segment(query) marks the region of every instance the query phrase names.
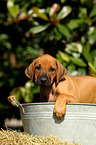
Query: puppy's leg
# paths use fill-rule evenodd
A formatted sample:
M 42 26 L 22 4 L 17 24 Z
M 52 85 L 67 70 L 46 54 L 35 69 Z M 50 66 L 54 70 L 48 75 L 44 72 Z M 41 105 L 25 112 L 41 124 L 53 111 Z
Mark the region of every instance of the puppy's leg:
M 55 113 L 57 118 L 60 119 L 64 118 L 63 117 L 66 113 L 66 104 L 70 102 L 73 103 L 77 102 L 76 101 L 74 97 L 70 95 L 64 94 L 60 94 L 57 98 L 54 108 L 54 113 Z

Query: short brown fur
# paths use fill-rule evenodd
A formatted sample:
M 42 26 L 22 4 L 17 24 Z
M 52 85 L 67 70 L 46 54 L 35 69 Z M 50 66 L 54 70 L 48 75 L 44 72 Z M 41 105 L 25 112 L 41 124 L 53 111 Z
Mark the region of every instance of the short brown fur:
M 96 78 L 89 76 L 78 76 L 70 77 L 67 75 L 66 74 L 67 72 L 63 65 L 57 60 L 53 57 L 47 54 L 44 55 L 39 57 L 32 62 L 26 69 L 25 73 L 33 82 L 33 78 L 35 79 L 35 83 L 38 84 L 38 82 L 37 81 L 39 76 L 45 76 L 46 75 L 49 80 L 48 82 L 50 82 L 48 86 L 46 85 L 40 85 L 40 100 L 42 101 L 55 102 L 54 110 L 54 114 L 55 112 L 57 118 L 62 119 L 66 112 L 66 103 L 96 103 Z M 39 64 L 40 66 L 40 70 L 36 70 L 36 66 L 37 68 Z M 51 71 L 49 70 L 51 70 L 50 68 L 55 69 Z M 42 78 L 46 79 L 44 77 Z

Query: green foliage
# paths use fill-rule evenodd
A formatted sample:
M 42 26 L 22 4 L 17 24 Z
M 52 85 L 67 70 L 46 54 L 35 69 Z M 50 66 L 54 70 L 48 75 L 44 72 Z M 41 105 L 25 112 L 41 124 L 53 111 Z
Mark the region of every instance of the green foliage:
M 33 102 L 34 98 L 34 94 L 38 93 L 39 91 L 39 87 L 34 84 L 33 82 L 29 81 L 27 82 L 26 82 L 24 87 L 21 86 L 13 89 L 10 93 L 10 95 L 14 95 L 16 100 L 17 100 L 19 103 L 21 99 L 22 100 L 23 98 L 24 102 Z
M 48 28 L 49 24 L 45 24 L 47 25 L 42 25 L 36 26 L 32 28 L 28 31 L 30 31 L 30 33 L 36 34 L 43 31 Z
M 61 0 L 57 2 L 59 3 L 54 3 L 54 1 L 48 1 L 46 4 L 46 1 L 35 0 L 31 0 L 27 1 L 27 0 L 22 1 L 12 0 L 8 0 L 6 4 L 8 11 L 5 15 L 1 12 L 0 19 L 1 29 L 0 40 L 1 54 L 0 59 L 2 66 L 0 64 L 0 86 L 6 86 L 6 84 L 12 88 L 16 87 L 21 86 L 26 83 L 24 72 L 25 68 L 29 65 L 32 60 L 45 53 L 48 53 L 56 57 L 67 69 L 69 75 L 91 75 L 96 77 L 96 18 L 96 8 L 95 1 L 88 0 L 90 1 L 83 0 L 77 1 L 78 0 L 71 1 Z M 27 92 L 26 87 L 20 87 L 16 93 L 18 97 L 23 96 L 24 101 L 32 101 L 34 91 L 36 87 L 32 84 L 34 86 L 31 86 L 32 91 L 29 89 L 32 92 L 31 97 L 24 97 L 24 95 L 27 96 Z
M 7 7 L 12 16 L 15 17 L 18 15 L 19 7 L 19 5 L 15 5 L 14 2 L 14 0 L 8 0 L 7 5 Z
M 63 64 L 64 62 L 64 67 L 65 65 L 68 69 L 68 74 L 72 76 L 77 75 L 89 75 L 89 74 L 95 77 L 96 77 L 96 50 L 94 50 L 90 53 L 91 52 L 88 52 L 87 48 L 86 48 L 82 45 L 79 43 L 80 44 L 76 43 L 69 43 L 71 44 L 67 44 L 65 48 L 65 52 L 63 52 L 59 51 L 57 55 L 57 57 Z M 90 71 L 89 72 L 88 74 L 87 71 L 87 66 L 88 66 Z

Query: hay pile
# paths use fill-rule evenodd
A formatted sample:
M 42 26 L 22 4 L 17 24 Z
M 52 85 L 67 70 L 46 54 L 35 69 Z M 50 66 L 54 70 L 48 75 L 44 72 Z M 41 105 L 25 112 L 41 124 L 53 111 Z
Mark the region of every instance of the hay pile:
M 7 130 L 8 131 L 3 130 L 1 131 L 0 132 L 0 145 L 46 145 L 44 144 L 49 145 L 80 145 L 75 143 L 73 144 L 69 143 L 62 140 L 58 140 L 56 137 L 48 136 L 45 137 L 41 136 L 35 136 L 35 137 L 28 135 L 30 134 L 24 133 L 23 133 L 15 131 Z

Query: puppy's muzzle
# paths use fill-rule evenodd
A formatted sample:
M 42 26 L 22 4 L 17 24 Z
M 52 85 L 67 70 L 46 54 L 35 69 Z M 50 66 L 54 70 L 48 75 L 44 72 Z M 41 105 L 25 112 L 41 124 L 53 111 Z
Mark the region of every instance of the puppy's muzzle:
M 41 77 L 41 82 L 44 83 L 46 82 L 48 78 L 46 77 Z
M 42 75 L 38 77 L 37 80 L 37 85 L 42 86 L 50 86 L 51 85 L 51 81 L 50 78 L 46 75 Z

